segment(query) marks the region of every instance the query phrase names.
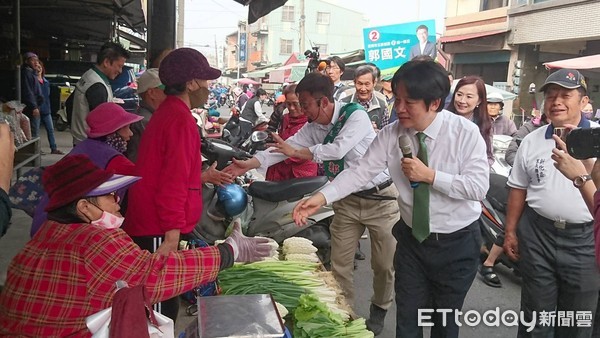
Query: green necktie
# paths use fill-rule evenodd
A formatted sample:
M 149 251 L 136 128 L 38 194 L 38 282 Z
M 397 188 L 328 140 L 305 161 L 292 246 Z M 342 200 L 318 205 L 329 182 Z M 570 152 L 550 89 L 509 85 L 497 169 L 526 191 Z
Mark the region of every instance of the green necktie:
M 412 229 L 413 236 L 420 242 L 426 239 L 430 235 L 429 218 L 429 184 L 420 181 L 419 184 L 413 191 L 413 206 Z M 428 161 L 427 147 L 425 143 L 426 136 L 423 132 L 419 132 L 416 134 L 419 141 L 419 146 L 418 157 L 427 167 Z

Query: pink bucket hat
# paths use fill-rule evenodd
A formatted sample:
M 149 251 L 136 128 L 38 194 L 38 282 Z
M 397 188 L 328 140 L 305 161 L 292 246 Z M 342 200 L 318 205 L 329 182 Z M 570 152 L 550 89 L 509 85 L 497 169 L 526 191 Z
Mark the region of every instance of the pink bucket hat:
M 88 126 L 86 130 L 87 136 L 90 138 L 96 138 L 108 135 L 126 126 L 143 119 L 143 117 L 126 111 L 118 104 L 110 102 L 106 102 L 99 105 L 89 113 L 86 119 Z

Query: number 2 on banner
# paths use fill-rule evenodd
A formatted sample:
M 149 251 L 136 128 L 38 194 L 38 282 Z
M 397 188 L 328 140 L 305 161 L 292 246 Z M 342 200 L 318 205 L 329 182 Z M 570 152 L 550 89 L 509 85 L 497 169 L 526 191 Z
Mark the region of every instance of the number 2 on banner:
M 373 30 L 369 32 L 369 38 L 371 41 L 375 41 L 379 40 L 380 36 L 379 30 L 378 32 L 377 30 Z

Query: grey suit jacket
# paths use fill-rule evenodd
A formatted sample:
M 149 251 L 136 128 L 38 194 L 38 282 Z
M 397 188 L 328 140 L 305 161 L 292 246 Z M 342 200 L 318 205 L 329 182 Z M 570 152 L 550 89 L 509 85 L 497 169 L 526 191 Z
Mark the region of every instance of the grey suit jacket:
M 411 47 L 410 53 L 409 56 L 409 60 L 412 60 L 415 56 L 422 55 L 428 55 L 434 59 L 435 60 L 437 53 L 435 44 L 429 41 L 427 41 L 427 42 L 424 49 L 424 53 L 421 53 L 420 47 L 419 43 L 418 43 Z

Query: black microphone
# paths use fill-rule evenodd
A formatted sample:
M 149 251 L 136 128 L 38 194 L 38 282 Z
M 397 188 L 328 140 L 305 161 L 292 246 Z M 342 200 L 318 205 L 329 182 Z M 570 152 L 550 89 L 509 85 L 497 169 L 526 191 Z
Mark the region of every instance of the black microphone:
M 414 157 L 412 155 L 411 142 L 408 136 L 404 135 L 400 135 L 398 140 L 400 149 L 402 153 L 404 158 L 410 158 Z M 419 183 L 410 181 L 410 185 L 413 189 L 418 187 Z

